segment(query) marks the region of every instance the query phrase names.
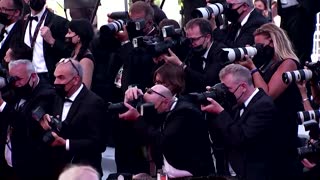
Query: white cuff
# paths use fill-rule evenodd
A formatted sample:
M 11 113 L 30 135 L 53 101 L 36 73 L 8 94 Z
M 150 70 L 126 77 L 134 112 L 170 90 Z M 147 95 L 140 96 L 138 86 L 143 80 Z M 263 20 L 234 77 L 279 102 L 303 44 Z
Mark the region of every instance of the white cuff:
M 66 139 L 66 149 L 68 152 L 70 148 L 69 139 Z
M 0 112 L 4 112 L 3 111 L 6 105 L 6 102 L 4 100 L 0 107 Z

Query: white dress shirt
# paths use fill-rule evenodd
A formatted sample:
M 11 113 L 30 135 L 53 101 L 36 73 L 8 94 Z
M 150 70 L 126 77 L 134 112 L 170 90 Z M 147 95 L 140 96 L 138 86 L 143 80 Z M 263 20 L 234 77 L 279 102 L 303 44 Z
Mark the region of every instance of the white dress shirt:
M 0 50 L 2 47 L 4 42 L 5 42 L 8 35 L 14 26 L 16 22 L 13 23 L 9 25 L 10 26 L 5 27 L 5 32 L 2 40 L 0 44 Z
M 41 73 L 48 72 L 48 71 L 44 57 L 43 46 L 43 39 L 41 35 L 40 31 L 39 32 L 36 39 L 33 50 L 33 55 L 32 62 L 34 66 L 37 73 Z M 31 32 L 31 33 L 33 36 L 37 25 L 40 20 L 46 9 L 46 7 L 45 6 L 42 10 L 42 11 L 35 15 L 33 14 L 30 15 L 32 16 L 36 16 L 38 17 L 38 21 L 33 20 L 28 22 L 27 27 L 25 33 L 24 40 L 25 44 L 31 47 L 30 37 L 29 32 L 29 24 L 32 23 Z M 40 27 L 40 29 L 44 26 L 44 24 L 45 20 L 44 20 Z

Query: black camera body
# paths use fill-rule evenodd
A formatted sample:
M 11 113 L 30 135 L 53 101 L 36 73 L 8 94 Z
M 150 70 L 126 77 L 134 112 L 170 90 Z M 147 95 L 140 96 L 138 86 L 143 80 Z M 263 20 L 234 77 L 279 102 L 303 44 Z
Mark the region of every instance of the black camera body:
M 62 122 L 58 119 L 52 116 L 50 116 L 50 121 L 48 122 L 51 128 L 51 129 L 46 131 L 42 139 L 44 143 L 51 144 L 54 140 L 55 138 L 53 137 L 52 132 L 54 132 L 58 134 L 61 131 L 62 127 Z M 43 108 L 39 106 L 32 110 L 32 116 L 36 121 L 40 122 L 44 115 L 46 114 Z
M 207 99 L 208 97 L 213 99 L 216 101 L 223 107 L 227 110 L 231 110 L 234 105 L 236 105 L 237 102 L 235 97 L 223 83 L 219 83 L 210 88 L 210 90 L 206 92 L 199 93 L 193 92 L 195 93 L 189 93 L 189 97 L 190 96 L 192 101 L 196 103 L 196 104 L 207 105 L 210 103 Z
M 139 95 L 137 99 L 134 99 L 128 102 L 128 103 L 136 109 L 137 109 L 141 116 L 146 116 L 151 117 L 156 114 L 156 111 L 153 103 L 144 102 L 143 95 Z M 108 108 L 107 108 L 109 113 L 114 114 L 125 113 L 128 109 L 124 104 L 123 102 L 118 102 L 120 103 L 109 103 Z
M 173 26 L 164 26 L 162 29 L 162 36 L 157 37 L 149 36 L 141 36 L 134 38 L 133 39 L 133 44 L 134 48 L 137 48 L 142 47 L 146 49 L 149 54 L 153 57 L 158 57 L 163 54 L 167 54 L 169 48 L 172 49 L 177 48 L 177 47 L 182 45 L 185 43 L 187 43 L 187 39 L 184 37 L 183 32 L 181 29 L 176 29 L 175 30 Z

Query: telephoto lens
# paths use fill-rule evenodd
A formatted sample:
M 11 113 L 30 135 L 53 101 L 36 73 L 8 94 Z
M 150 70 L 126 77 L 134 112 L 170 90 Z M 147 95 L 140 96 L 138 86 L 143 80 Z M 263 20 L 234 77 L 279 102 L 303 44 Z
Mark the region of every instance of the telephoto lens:
M 222 13 L 223 13 L 224 9 L 225 9 L 225 5 L 221 3 L 216 3 L 212 4 L 209 4 L 205 7 L 198 8 L 193 11 L 192 10 L 191 16 L 194 18 L 203 18 L 210 19 L 212 15 L 216 16 Z
M 292 82 L 300 82 L 304 80 L 308 81 L 309 80 L 312 78 L 313 74 L 311 70 L 307 69 L 299 69 L 301 70 L 297 70 L 283 73 L 282 75 L 282 79 L 284 83 L 288 84 Z

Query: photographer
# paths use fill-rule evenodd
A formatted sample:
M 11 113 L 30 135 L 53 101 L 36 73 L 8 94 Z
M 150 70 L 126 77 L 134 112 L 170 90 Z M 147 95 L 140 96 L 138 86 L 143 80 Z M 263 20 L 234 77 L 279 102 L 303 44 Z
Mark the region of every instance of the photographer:
M 229 7 L 225 13 L 227 20 L 231 22 L 225 30 L 221 30 L 215 25 L 215 21 L 211 21 L 213 24 L 213 37 L 218 41 L 224 43 L 228 47 L 232 48 L 239 47 L 243 47 L 247 45 L 253 45 L 254 41 L 253 32 L 262 25 L 268 22 L 266 18 L 254 8 L 253 1 L 251 0 L 227 0 Z
M 11 84 L 6 85 L 13 89 L 14 97 L 8 97 L 5 102 L 0 95 L 0 111 L 1 127 L 0 143 L 1 147 L 0 158 L 0 179 L 9 179 L 13 178 L 22 179 L 44 179 L 53 180 L 54 174 L 52 170 L 54 165 L 50 156 L 50 152 L 42 140 L 43 131 L 39 123 L 34 120 L 32 116 L 32 110 L 37 107 L 40 106 L 48 112 L 52 112 L 53 100 L 56 96 L 54 89 L 49 85 L 39 83 L 39 78 L 30 60 L 18 60 L 9 62 L 9 75 L 15 79 Z
M 222 135 L 222 140 L 228 152 L 228 156 L 232 167 L 240 179 L 252 180 L 259 179 L 276 179 L 282 177 L 286 180 L 286 175 L 281 172 L 277 173 L 279 167 L 278 161 L 283 161 L 285 151 L 281 149 L 285 143 L 280 140 L 277 136 L 285 126 L 279 125 L 276 109 L 272 99 L 265 93 L 263 89 L 254 88 L 250 71 L 246 68 L 236 64 L 232 64 L 225 67 L 220 71 L 219 76 L 221 81 L 237 99 L 238 106 L 230 114 L 219 104 L 214 100 L 208 97 L 209 105 L 202 105 L 201 109 L 209 114 L 207 115 L 212 131 L 219 131 Z
M 95 94 L 86 88 L 86 86 L 82 83 L 83 73 L 82 67 L 78 61 L 69 59 L 61 59 L 57 65 L 54 74 L 56 78 L 54 82 L 54 85 L 58 95 L 54 102 L 55 105 L 53 110 L 52 117 L 56 118 L 60 124 L 61 128 L 57 129 L 55 128 L 48 122 L 52 122 L 52 118 L 50 118 L 48 114 L 44 115 L 42 120 L 40 122 L 43 129 L 50 132 L 48 142 L 55 153 L 57 166 L 54 167 L 58 171 L 62 171 L 58 168 L 63 168 L 68 164 L 83 164 L 93 166 L 102 176 L 101 159 L 101 153 L 106 149 L 106 142 L 105 138 L 106 134 L 105 118 L 107 118 L 105 111 L 105 106 L 103 100 Z
M 215 84 L 219 82 L 218 73 L 223 66 L 225 62 L 221 56 L 223 51 L 221 50 L 224 46 L 220 43 L 216 42 L 211 34 L 212 33 L 212 29 L 209 21 L 205 19 L 200 18 L 196 18 L 188 22 L 186 26 L 186 37 L 190 40 L 191 44 L 191 49 L 188 54 L 186 59 L 184 61 L 179 59 L 169 48 L 170 55 L 164 56 L 164 60 L 168 63 L 179 65 L 183 68 L 186 75 L 186 83 L 185 92 L 199 92 L 205 89 L 206 85 L 211 85 Z
M 239 61 L 240 64 L 248 68 L 251 72 L 255 87 L 263 89 L 268 95 L 272 97 L 280 113 L 281 121 L 278 123 L 283 123 L 287 126 L 280 135 L 283 136 L 288 144 L 287 148 L 288 152 L 287 154 L 293 158 L 297 158 L 297 153 L 296 148 L 300 145 L 297 137 L 298 125 L 296 119 L 296 112 L 303 110 L 300 93 L 297 87 L 294 83 L 288 84 L 284 83 L 282 79 L 282 74 L 285 72 L 295 70 L 299 67 L 299 61 L 297 57 L 294 53 L 290 41 L 283 30 L 272 23 L 263 25 L 255 31 L 254 35 L 256 44 L 263 44 L 263 56 L 259 55 L 260 61 L 265 62 L 263 66 L 258 69 L 251 59 L 247 56 L 244 61 Z M 296 166 L 296 173 L 300 172 L 298 158 L 296 161 L 291 163 L 291 166 Z
M 125 121 L 133 121 L 135 130 L 150 144 L 160 148 L 164 171 L 170 178 L 174 178 L 192 176 L 206 176 L 214 173 L 214 167 L 212 157 L 210 151 L 210 144 L 206 124 L 199 110 L 194 105 L 180 99 L 174 98 L 170 90 L 162 85 L 156 85 L 151 88 L 149 88 L 143 96 L 144 101 L 147 103 L 153 103 L 158 115 L 154 115 L 151 117 L 140 114 L 137 110 L 127 103 L 129 101 L 135 99 L 140 95 L 142 95 L 142 91 L 136 88 L 127 89 L 125 96 L 125 104 L 128 109 L 128 111 L 118 116 Z M 160 117 L 161 126 L 157 129 L 153 125 L 155 117 Z M 160 164 L 157 168 L 162 167 Z
M 159 25 L 159 24 L 163 19 L 167 19 L 167 17 L 163 10 L 159 8 L 155 3 L 154 5 L 154 0 L 132 0 L 132 3 L 134 3 L 138 1 L 143 1 L 148 2 L 153 9 L 154 13 L 154 20 L 157 25 Z

